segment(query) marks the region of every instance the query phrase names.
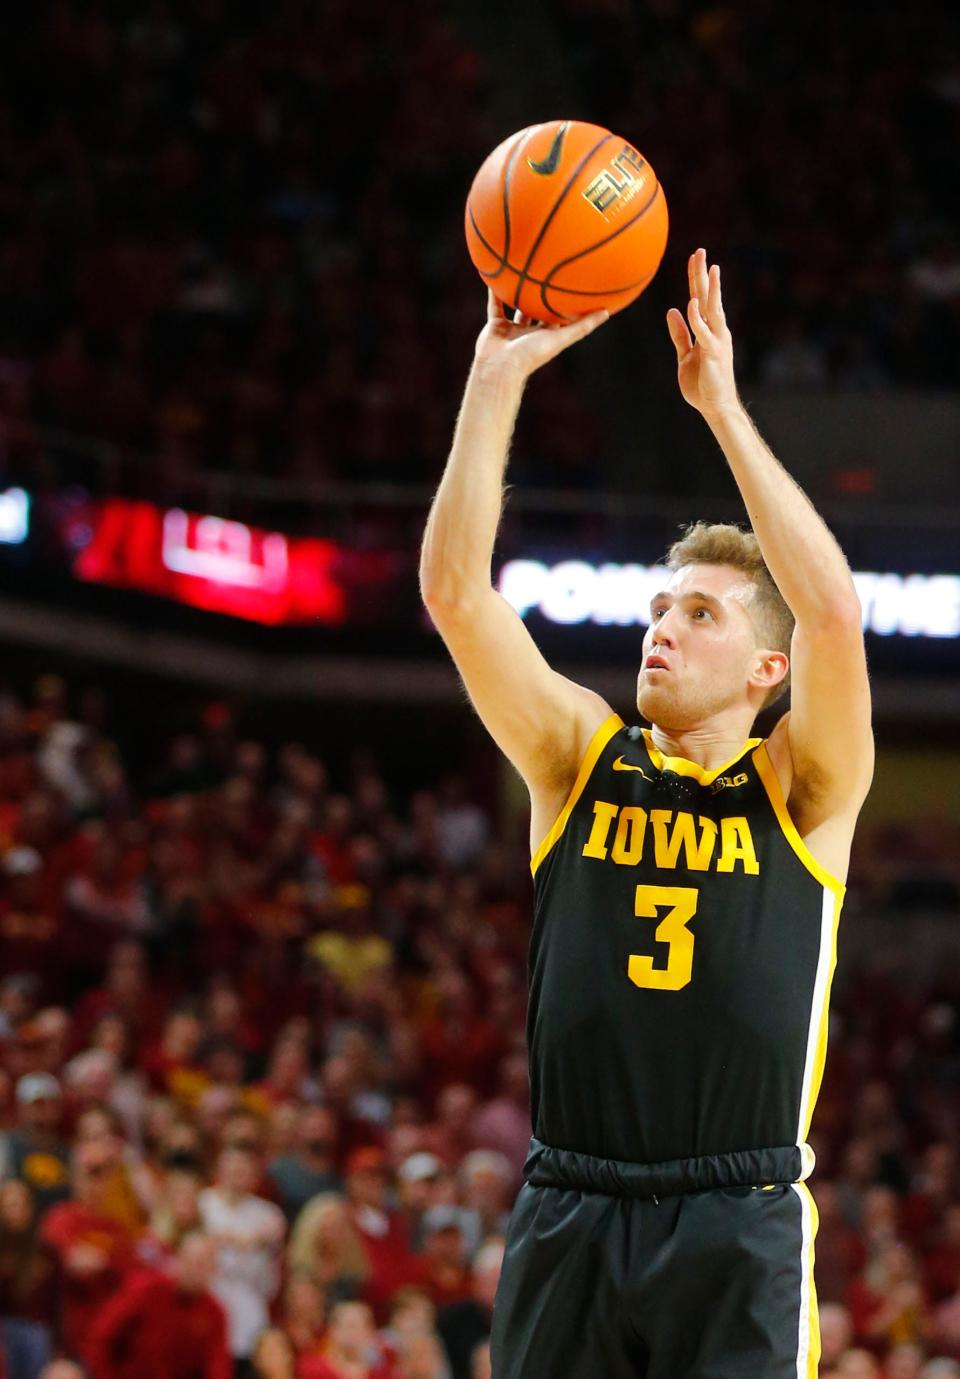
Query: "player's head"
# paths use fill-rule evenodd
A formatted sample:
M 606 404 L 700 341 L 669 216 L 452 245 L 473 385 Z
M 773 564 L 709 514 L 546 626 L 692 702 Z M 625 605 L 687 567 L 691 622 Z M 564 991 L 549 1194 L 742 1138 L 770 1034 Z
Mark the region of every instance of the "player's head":
M 755 535 L 732 525 L 696 523 L 670 549 L 666 563 L 671 575 L 651 605 L 651 622 L 643 642 L 643 663 L 638 679 L 637 706 L 644 717 L 668 731 L 686 731 L 736 706 L 752 707 L 754 715 L 784 692 L 789 682 L 789 650 L 794 620 L 766 567 Z

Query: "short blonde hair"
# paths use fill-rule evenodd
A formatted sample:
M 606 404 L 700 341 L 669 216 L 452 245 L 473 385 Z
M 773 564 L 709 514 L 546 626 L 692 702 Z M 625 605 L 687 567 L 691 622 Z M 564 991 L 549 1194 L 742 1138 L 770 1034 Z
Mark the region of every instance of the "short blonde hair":
M 732 524 L 711 524 L 701 521 L 689 525 L 679 540 L 669 548 L 666 564 L 672 572 L 691 564 L 718 564 L 733 567 L 749 577 L 755 588 L 751 609 L 760 642 L 770 649 L 789 655 L 795 620 L 765 564 L 757 539 L 753 532 Z M 786 692 L 790 682 L 789 667 L 786 676 L 768 694 L 763 707 L 772 704 Z

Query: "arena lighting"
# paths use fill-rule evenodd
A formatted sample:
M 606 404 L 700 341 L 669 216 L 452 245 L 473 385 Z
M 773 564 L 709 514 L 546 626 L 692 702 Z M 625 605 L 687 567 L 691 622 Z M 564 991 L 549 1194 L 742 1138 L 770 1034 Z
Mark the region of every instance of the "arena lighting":
M 340 627 L 347 619 L 347 596 L 338 573 L 345 552 L 337 543 L 311 538 L 290 537 L 210 515 L 188 513 L 180 509 L 163 509 L 147 502 L 111 498 L 90 505 L 76 522 L 69 543 L 79 550 L 73 561 L 74 574 L 85 581 L 144 592 L 215 612 L 271 625 L 316 623 Z
M 499 576 L 499 591 L 523 618 L 534 610 L 553 623 L 574 625 L 588 622 L 603 626 L 647 626 L 651 598 L 663 588 L 671 573 L 664 567 L 607 562 L 597 565 L 576 558 L 550 565 L 538 560 L 518 559 L 504 563 Z M 864 629 L 877 634 L 950 638 L 960 637 L 960 575 L 857 572 L 853 577 L 862 606 Z
M 0 493 L 0 544 L 21 545 L 28 537 L 30 498 L 26 491 L 18 487 L 13 487 Z

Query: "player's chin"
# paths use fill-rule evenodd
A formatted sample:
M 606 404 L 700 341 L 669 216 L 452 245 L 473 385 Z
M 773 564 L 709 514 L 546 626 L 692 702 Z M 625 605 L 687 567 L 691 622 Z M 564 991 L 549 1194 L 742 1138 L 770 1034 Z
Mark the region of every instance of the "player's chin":
M 643 683 L 642 678 L 637 693 L 637 707 L 640 714 L 650 722 L 656 722 L 662 726 L 667 726 L 667 721 L 673 717 L 676 707 L 676 695 L 664 686 L 655 686 Z

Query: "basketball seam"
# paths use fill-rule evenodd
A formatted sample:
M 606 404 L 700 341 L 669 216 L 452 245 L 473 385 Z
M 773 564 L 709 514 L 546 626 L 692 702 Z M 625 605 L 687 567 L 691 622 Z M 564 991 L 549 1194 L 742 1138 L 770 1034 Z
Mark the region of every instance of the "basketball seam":
M 594 290 L 567 288 L 551 283 L 549 279 L 544 280 L 528 275 L 525 281 L 536 287 L 547 286 L 556 291 L 571 295 L 590 296 L 616 295 L 631 290 L 649 279 L 652 275 L 623 286 Z M 501 257 L 485 238 L 479 228 L 471 208 L 468 208 L 472 228 L 483 246 L 498 261 Z M 522 270 L 507 261 L 502 261 L 496 271 L 477 270 L 484 279 L 493 279 L 505 268 L 519 276 Z M 557 269 L 551 269 L 551 274 Z M 599 246 L 593 245 L 591 249 Z
M 596 153 L 614 136 L 607 132 L 602 139 L 598 141 L 578 163 L 545 219 L 529 252 L 525 265 L 518 278 L 513 305 L 515 309 L 519 309 L 519 296 L 525 282 L 529 280 L 529 267 L 556 213 L 585 166 Z
M 547 289 L 554 289 L 553 279 L 563 268 L 608 244 L 642 218 L 652 208 L 662 188 L 658 181 L 643 206 L 628 220 L 608 235 L 563 260 L 552 268 L 540 285 L 541 300 L 548 310 L 553 310 L 546 298 Z M 640 283 L 649 282 L 657 270 L 655 269 Z M 568 291 L 561 287 L 556 287 L 555 291 Z
M 508 262 L 509 247 L 512 230 L 509 209 L 509 184 L 514 164 L 523 146 L 541 126 L 533 126 L 526 130 L 520 130 L 514 145 L 507 157 L 502 189 L 504 224 L 504 247 L 502 252 L 496 251 L 482 235 L 472 209 L 471 198 L 467 199 L 467 211 L 474 229 L 484 246 L 498 260 L 499 266 L 496 271 L 481 275 L 487 278 L 494 279 L 507 267 L 516 272 Z
M 522 132 L 509 155 L 505 171 L 502 191 L 504 222 L 504 244 L 501 264 L 498 273 L 503 271 L 503 267 L 508 260 L 511 234 L 511 226 L 509 206 L 509 193 L 510 181 L 514 165 L 522 147 L 532 135 L 532 130 L 525 139 Z M 470 209 L 471 220 L 474 220 L 472 208 Z

